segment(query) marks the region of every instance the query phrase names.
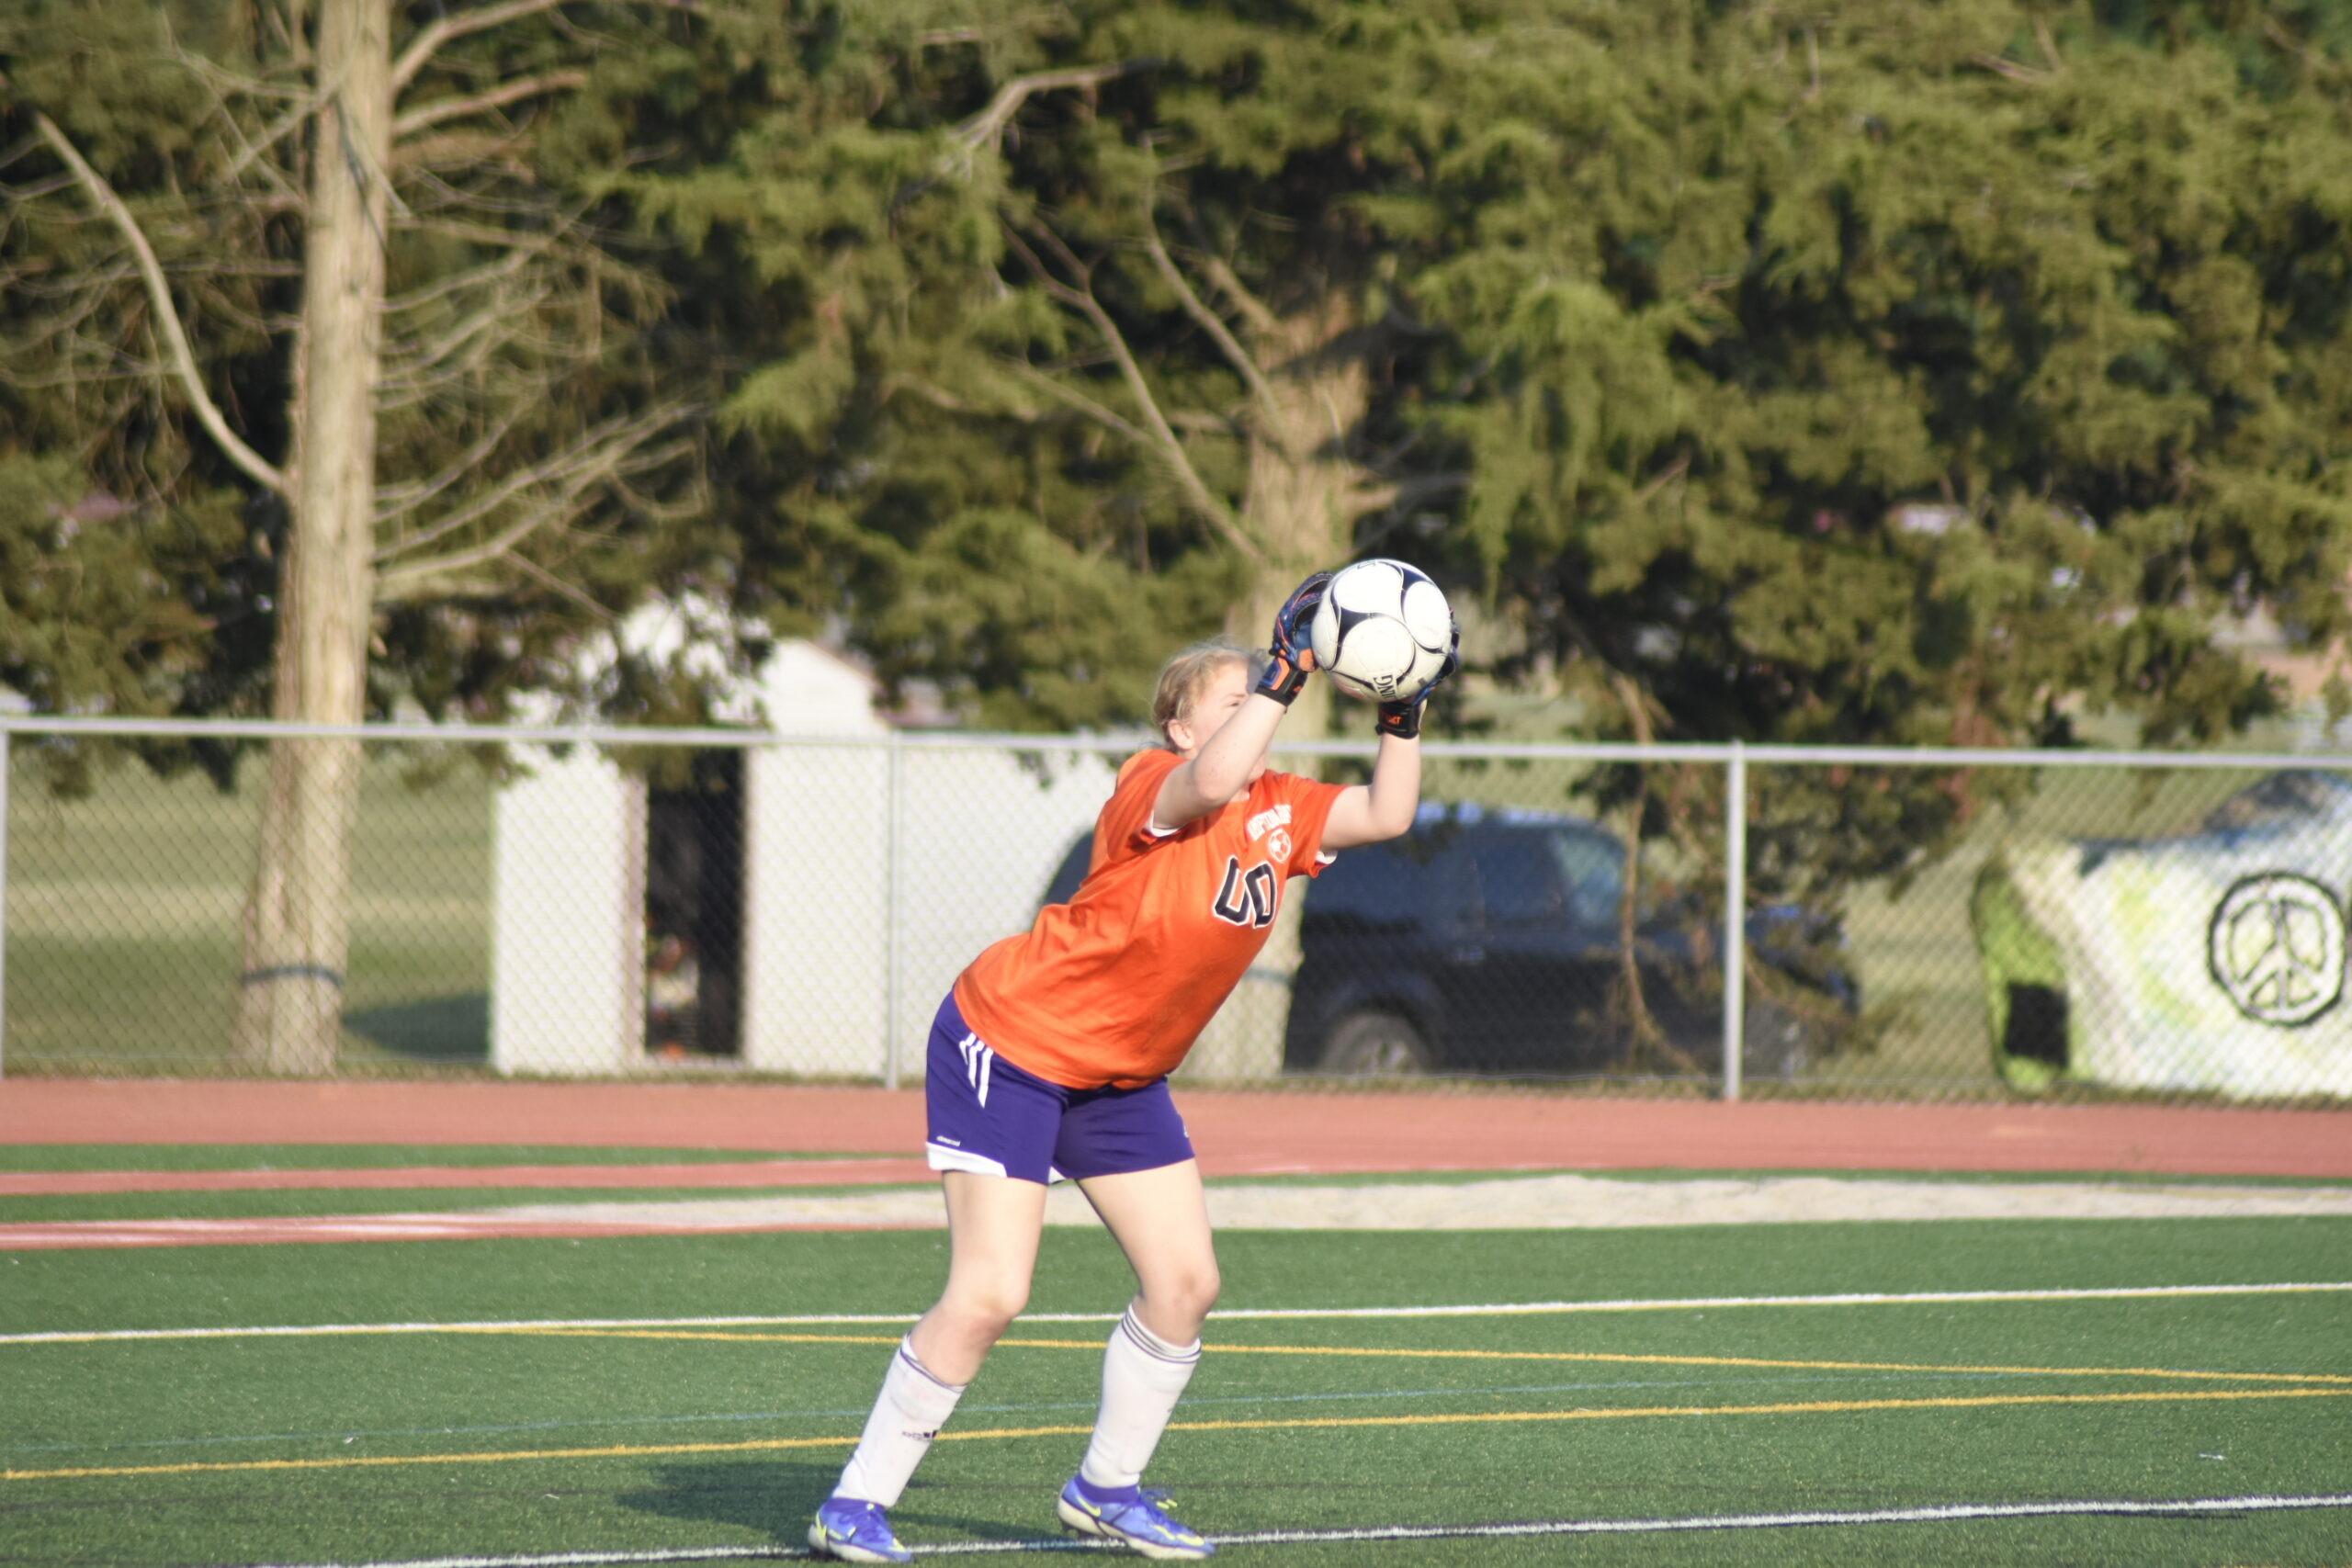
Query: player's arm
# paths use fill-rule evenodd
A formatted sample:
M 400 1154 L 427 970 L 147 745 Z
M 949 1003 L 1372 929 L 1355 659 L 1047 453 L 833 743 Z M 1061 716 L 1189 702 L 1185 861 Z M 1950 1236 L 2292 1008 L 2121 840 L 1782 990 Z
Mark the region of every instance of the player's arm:
M 1333 802 L 1320 840 L 1323 850 L 1333 852 L 1399 837 L 1411 827 L 1418 808 L 1421 762 L 1419 737 L 1406 738 L 1382 733 L 1372 777 L 1367 784 L 1348 787 Z
M 1425 688 L 1408 702 L 1381 704 L 1377 710 L 1378 750 L 1372 777 L 1367 785 L 1350 786 L 1333 802 L 1321 839 L 1321 848 L 1333 852 L 1396 838 L 1409 829 L 1418 808 L 1421 762 L 1419 740 L 1422 712 L 1431 691 L 1458 669 L 1458 628 L 1442 666 Z
M 1263 753 L 1287 708 L 1282 703 L 1261 693 L 1252 693 L 1191 760 L 1171 770 L 1163 782 L 1151 814 L 1152 826 L 1164 833 L 1173 830 L 1224 806 L 1241 789 L 1256 759 Z
M 1313 668 L 1313 655 L 1307 645 L 1307 626 L 1331 577 L 1329 572 L 1316 572 L 1304 580 L 1277 610 L 1269 644 L 1271 658 L 1255 688 L 1192 759 L 1171 771 L 1163 783 L 1150 817 L 1153 827 L 1166 833 L 1221 807 L 1239 792 Z

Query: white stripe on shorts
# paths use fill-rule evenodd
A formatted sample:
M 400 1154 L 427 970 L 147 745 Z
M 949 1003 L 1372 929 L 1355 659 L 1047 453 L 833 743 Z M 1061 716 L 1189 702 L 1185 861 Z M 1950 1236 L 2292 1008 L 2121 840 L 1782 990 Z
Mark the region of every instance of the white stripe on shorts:
M 978 1154 L 947 1146 L 934 1142 L 926 1142 L 926 1156 L 929 1168 L 937 1171 L 960 1171 L 1007 1178 L 1009 1173 L 1001 1163 Z
M 972 1032 L 968 1032 L 956 1045 L 966 1064 L 967 1081 L 974 1089 L 979 1104 L 985 1108 L 988 1099 L 994 1053 Z

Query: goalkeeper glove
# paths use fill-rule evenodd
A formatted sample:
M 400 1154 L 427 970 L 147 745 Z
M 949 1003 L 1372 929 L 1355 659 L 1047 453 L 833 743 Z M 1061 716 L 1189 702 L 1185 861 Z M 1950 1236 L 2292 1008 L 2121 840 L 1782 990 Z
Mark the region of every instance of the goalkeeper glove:
M 1376 734 L 1405 739 L 1414 739 L 1419 738 L 1423 708 L 1430 693 L 1458 669 L 1459 626 L 1453 631 L 1447 655 L 1438 672 L 1418 694 L 1409 701 L 1382 704 L 1377 706 L 1375 727 Z
M 1331 573 L 1322 570 L 1309 575 L 1292 592 L 1276 613 L 1269 642 L 1270 660 L 1254 690 L 1288 708 L 1304 685 L 1308 672 L 1301 664 L 1301 655 L 1308 647 L 1308 629 L 1313 615 L 1323 599 Z

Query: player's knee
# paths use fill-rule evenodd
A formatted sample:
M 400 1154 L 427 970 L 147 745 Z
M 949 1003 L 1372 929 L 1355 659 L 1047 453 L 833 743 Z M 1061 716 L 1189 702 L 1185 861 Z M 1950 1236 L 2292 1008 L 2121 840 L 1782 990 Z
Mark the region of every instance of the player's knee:
M 1025 1282 L 1014 1280 L 985 1280 L 966 1283 L 941 1303 L 951 1311 L 967 1337 L 991 1343 L 1025 1310 L 1029 1292 Z
M 1197 1323 L 1204 1319 L 1218 1299 L 1222 1280 L 1214 1263 L 1168 1271 L 1146 1290 L 1148 1303 L 1164 1321 Z
M 1221 1292 L 1221 1275 L 1213 1262 L 1188 1280 L 1188 1303 L 1204 1319 L 1217 1302 Z

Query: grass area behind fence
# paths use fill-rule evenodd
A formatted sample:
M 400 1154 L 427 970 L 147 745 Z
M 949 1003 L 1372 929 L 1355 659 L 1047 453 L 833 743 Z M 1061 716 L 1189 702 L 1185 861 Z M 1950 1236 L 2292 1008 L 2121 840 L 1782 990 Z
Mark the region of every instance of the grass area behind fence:
M 137 763 L 101 773 L 88 798 L 61 799 L 48 793 L 37 768 L 17 762 L 9 785 L 6 1066 L 12 1071 L 211 1071 L 225 1067 L 241 963 L 238 925 L 252 872 L 263 769 L 249 761 L 238 793 L 224 795 L 198 773 L 163 780 Z M 345 1061 L 360 1071 L 446 1062 L 478 1064 L 487 1055 L 492 787 L 476 769 L 459 766 L 420 788 L 408 783 L 410 762 L 372 747 L 365 762 L 355 840 Z
M 48 794 L 20 745 L 9 788 L 5 1065 L 10 1072 L 216 1071 L 225 1067 L 240 960 L 236 931 L 250 874 L 261 769 L 249 762 L 241 792 L 224 796 L 196 773 L 162 781 L 135 764 L 101 773 L 89 799 L 59 800 Z M 1856 887 L 1847 900 L 1846 931 L 1866 1002 L 1893 1018 L 1871 1048 L 1810 1066 L 1784 1085 L 1750 1067 L 1751 1092 L 1999 1093 L 1987 1038 L 1984 981 L 1967 916 L 1976 873 L 2011 835 L 2161 835 L 2192 825 L 2221 798 L 2259 776 L 2249 771 L 2049 771 L 2026 800 L 1983 812 L 1953 852 L 1897 890 L 1883 883 Z M 492 786 L 477 769 L 461 765 L 416 788 L 397 749 L 369 748 L 357 826 L 345 1066 L 364 1073 L 475 1067 L 487 1055 Z M 1571 795 L 1583 763 L 1437 761 L 1430 768 L 1430 796 L 1579 813 L 1589 808 Z

